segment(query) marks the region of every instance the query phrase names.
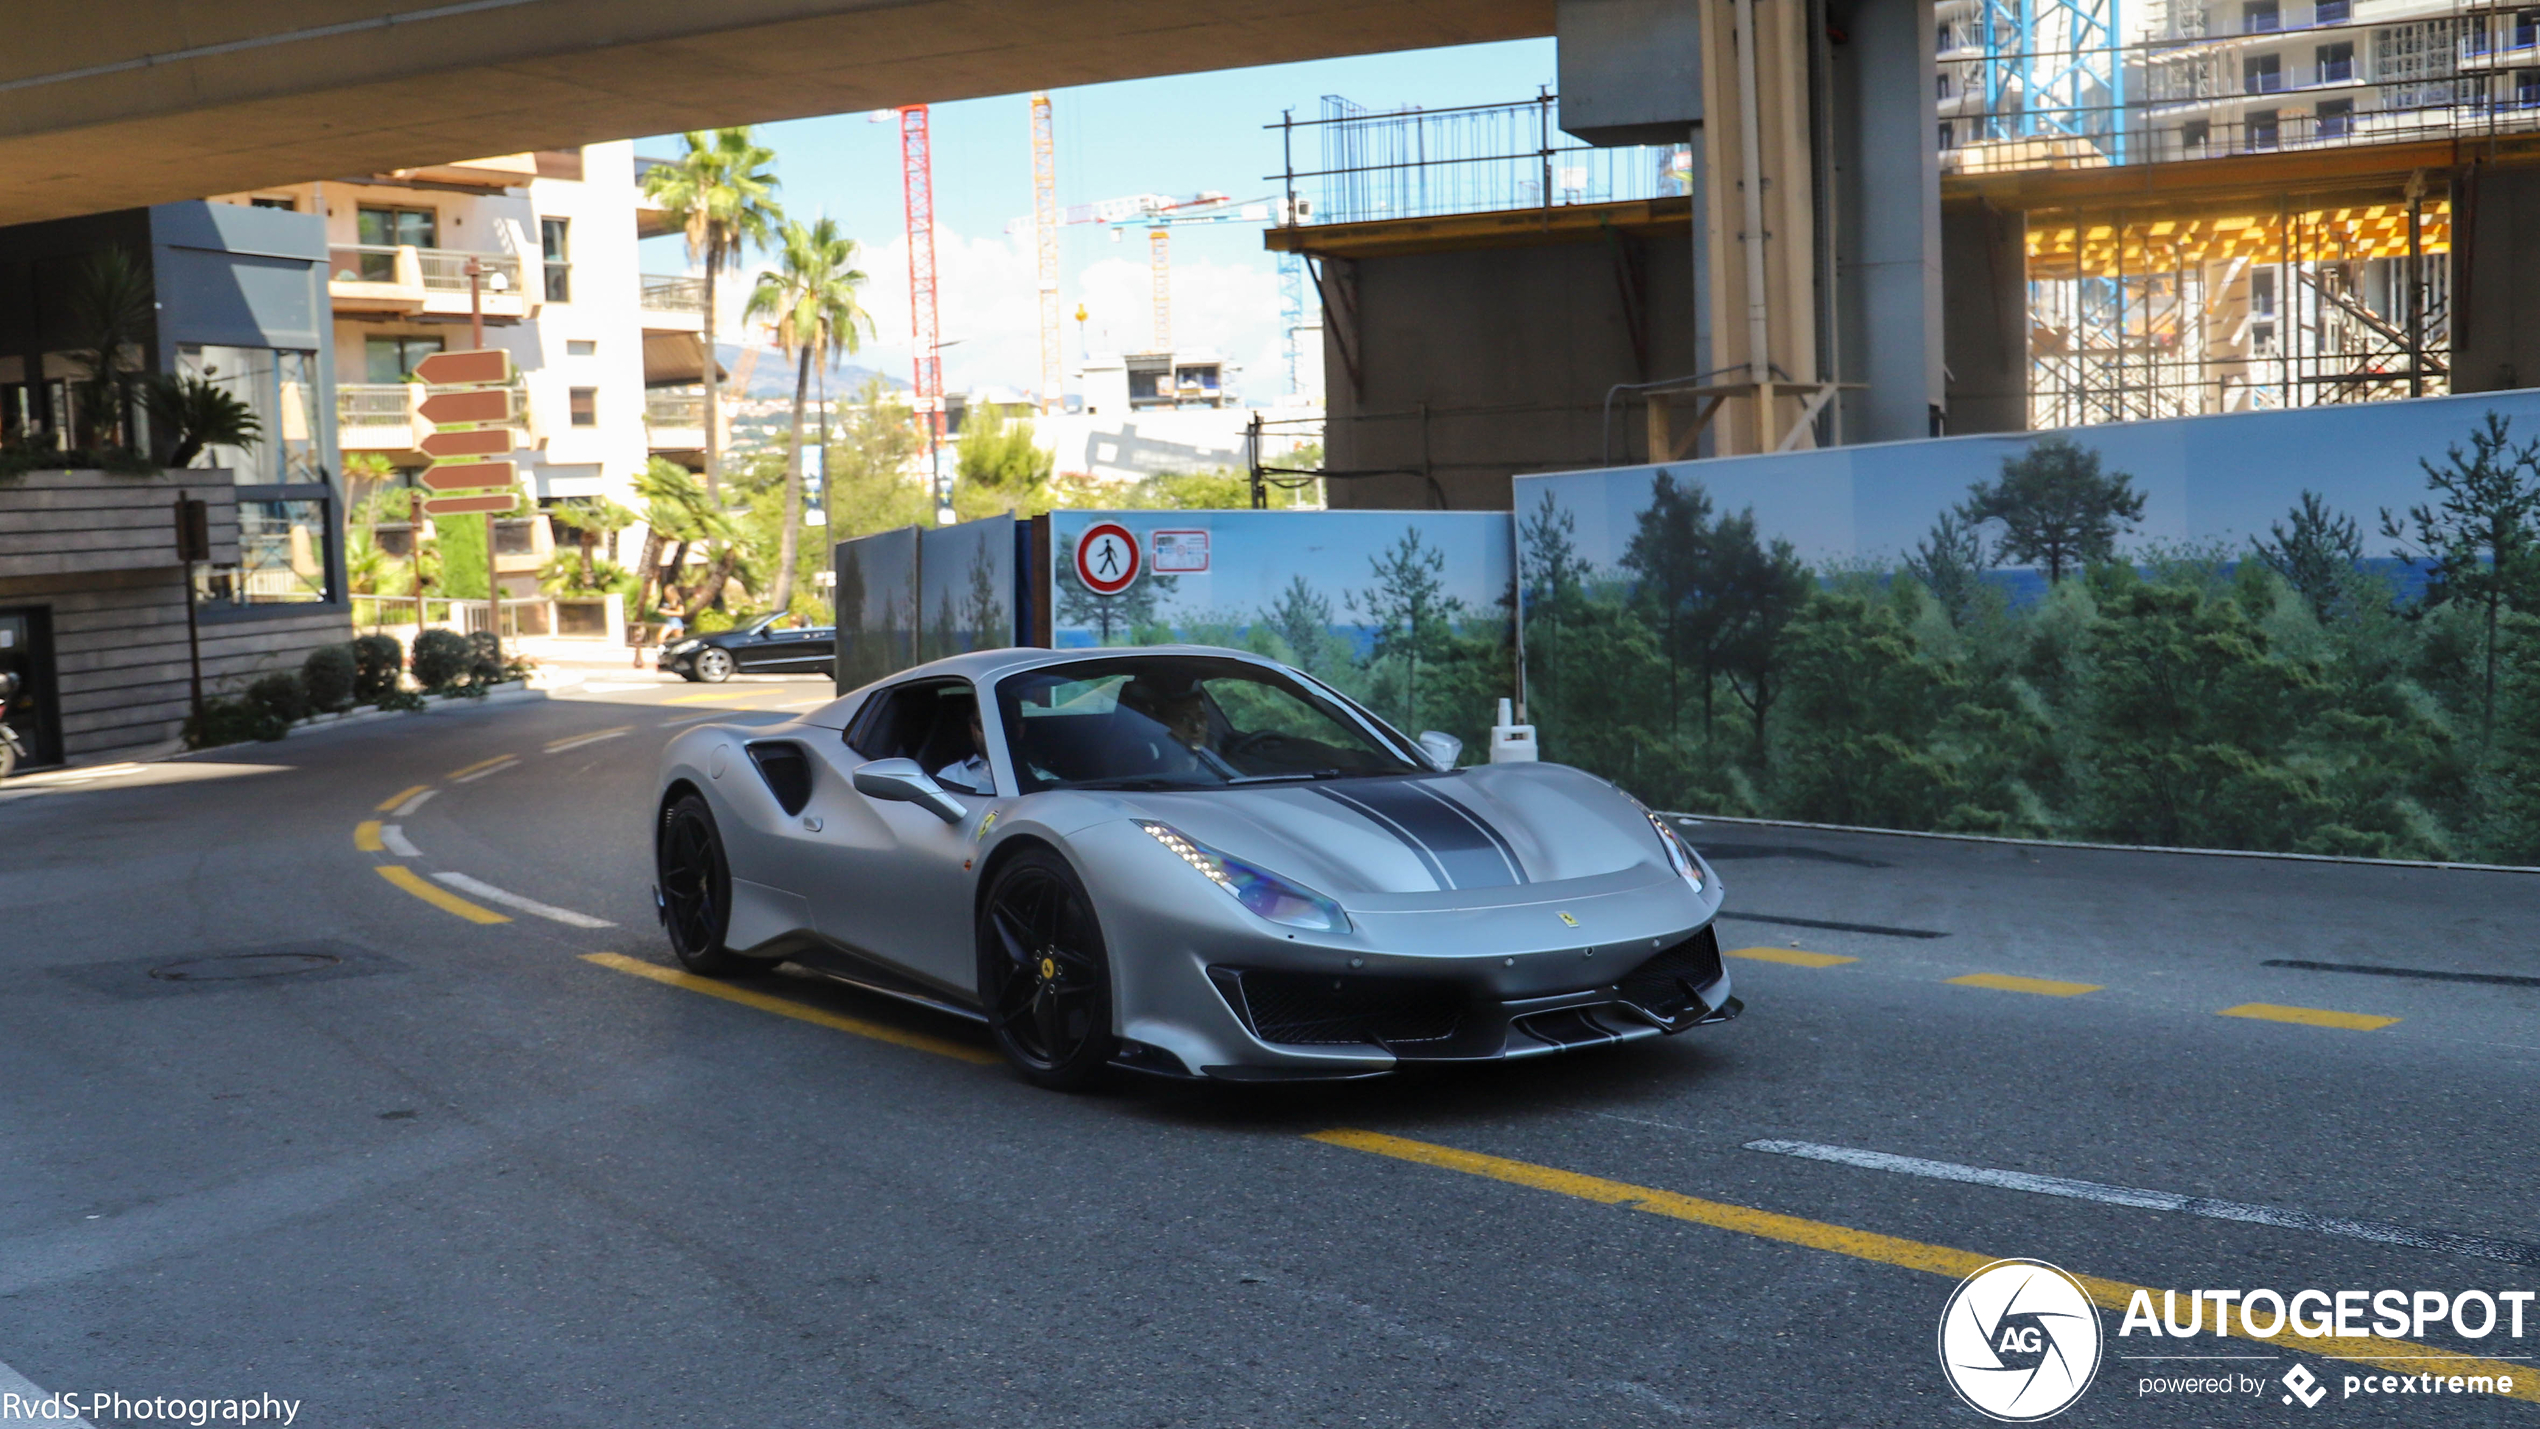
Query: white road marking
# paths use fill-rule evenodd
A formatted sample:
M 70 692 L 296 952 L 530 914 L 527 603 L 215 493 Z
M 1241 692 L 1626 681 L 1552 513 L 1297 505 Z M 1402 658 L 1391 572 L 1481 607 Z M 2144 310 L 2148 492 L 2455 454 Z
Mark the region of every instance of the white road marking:
M 1746 1149 L 1910 1175 L 2128 1207 L 2273 1226 L 2357 1240 L 2453 1253 L 2523 1265 L 2540 1265 L 2540 1246 L 2373 1222 L 2321 1216 L 2304 1211 L 1929 1160 L 1872 1151 L 1785 1140 L 1759 1140 L 1744 1144 Z
M 382 844 L 388 851 L 402 858 L 417 859 L 421 857 L 420 851 L 403 835 L 401 827 L 394 824 L 383 824 L 379 830 L 379 837 Z
M 427 788 L 399 805 L 391 812 L 393 817 L 400 819 L 410 816 L 424 803 L 435 796 L 439 790 Z
M 4 1362 L 0 1362 L 0 1399 L 14 1397 L 23 1405 L 43 1405 L 52 1402 L 52 1396 L 28 1380 Z M 67 1417 L 47 1418 L 38 1422 L 66 1429 L 91 1429 L 90 1423 L 83 1418 Z M 35 1416 L 30 1412 L 25 1416 L 31 1419 Z
M 476 781 L 518 766 L 520 760 L 516 757 L 510 757 L 502 762 L 453 780 L 454 784 L 462 784 Z
M 631 727 L 617 727 L 599 731 L 582 736 L 560 740 L 544 746 L 547 754 L 558 754 L 630 733 Z
M 620 692 L 661 688 L 667 687 L 659 682 L 590 681 L 583 686 L 586 691 L 597 692 Z
M 608 921 L 527 898 L 490 885 L 463 874 L 451 872 L 440 872 L 433 875 L 436 880 L 477 897 L 570 926 L 589 929 L 617 926 Z

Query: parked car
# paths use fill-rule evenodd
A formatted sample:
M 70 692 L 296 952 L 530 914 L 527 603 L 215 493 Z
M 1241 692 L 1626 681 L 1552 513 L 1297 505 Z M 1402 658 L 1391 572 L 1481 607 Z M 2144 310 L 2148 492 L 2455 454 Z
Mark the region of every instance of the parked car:
M 656 895 L 673 953 L 694 973 L 740 975 L 791 959 L 862 986 L 980 1019 L 1025 1079 L 1056 1089 L 1074 1088 L 1105 1067 L 1231 1081 L 1356 1078 L 1411 1065 L 1523 1058 L 1676 1033 L 1739 1013 L 1712 928 L 1720 882 L 1675 830 L 1603 778 L 1550 762 L 1457 767 L 1451 736 L 1411 738 L 1312 676 L 1244 652 L 1197 646 L 1126 651 L 1008 649 L 960 655 L 914 668 L 776 726 L 702 723 L 666 747 L 655 806 Z
M 687 638 L 670 644 L 662 651 L 657 667 L 692 681 L 722 682 L 736 673 L 832 675 L 835 656 L 835 627 L 810 625 L 789 612 L 757 617 L 733 629 Z

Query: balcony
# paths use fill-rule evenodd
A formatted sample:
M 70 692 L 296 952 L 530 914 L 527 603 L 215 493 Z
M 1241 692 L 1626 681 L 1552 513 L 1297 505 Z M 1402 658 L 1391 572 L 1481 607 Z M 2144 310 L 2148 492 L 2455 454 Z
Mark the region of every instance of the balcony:
M 329 249 L 330 299 L 335 312 L 466 317 L 471 309 L 467 264 L 473 259 L 482 267 L 481 307 L 487 320 L 510 323 L 531 315 L 535 308 L 523 288 L 520 260 L 512 256 L 410 246 L 340 245 Z
M 422 438 L 436 428 L 422 417 L 419 406 L 429 390 L 421 383 L 337 383 L 338 446 L 342 451 L 420 454 Z M 516 386 L 511 391 L 513 417 L 510 423 L 521 441 L 536 446 L 542 434 L 532 429 L 526 390 Z
M 701 392 L 651 391 L 646 394 L 645 413 L 649 449 L 658 452 L 681 452 L 702 451 L 705 444 L 705 401 Z
M 674 332 L 702 334 L 704 326 L 705 300 L 703 279 L 695 277 L 658 275 L 642 275 L 641 280 L 640 308 L 644 330 L 655 332 Z

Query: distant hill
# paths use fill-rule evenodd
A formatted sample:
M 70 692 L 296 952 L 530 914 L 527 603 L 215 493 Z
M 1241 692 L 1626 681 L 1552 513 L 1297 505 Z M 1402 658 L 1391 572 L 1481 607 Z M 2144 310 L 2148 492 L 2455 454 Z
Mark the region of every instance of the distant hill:
M 748 381 L 746 395 L 753 397 L 791 397 L 797 370 L 781 351 L 763 347 Z M 906 380 L 878 370 L 851 363 L 830 370 L 827 379 L 828 390 L 833 398 L 855 394 L 872 376 L 881 378 L 887 390 L 904 391 L 912 385 Z M 717 344 L 718 361 L 727 372 L 737 365 L 744 349 L 740 344 Z M 819 379 L 815 374 L 815 390 Z

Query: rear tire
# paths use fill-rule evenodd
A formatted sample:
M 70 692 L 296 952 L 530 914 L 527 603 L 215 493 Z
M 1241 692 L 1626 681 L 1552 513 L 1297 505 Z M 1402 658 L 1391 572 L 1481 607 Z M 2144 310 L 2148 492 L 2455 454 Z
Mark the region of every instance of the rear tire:
M 1002 865 L 982 902 L 977 931 L 980 996 L 995 1042 L 1021 1076 L 1038 1087 L 1062 1091 L 1082 1090 L 1098 1076 L 1118 1049 L 1113 1027 L 1107 952 L 1089 895 L 1072 867 L 1054 851 L 1029 848 Z
M 730 918 L 730 873 L 713 814 L 702 797 L 691 792 L 666 806 L 656 829 L 657 884 L 663 900 L 663 921 L 675 957 L 691 973 L 725 978 L 761 969 L 767 965 L 735 955 L 723 945 Z

